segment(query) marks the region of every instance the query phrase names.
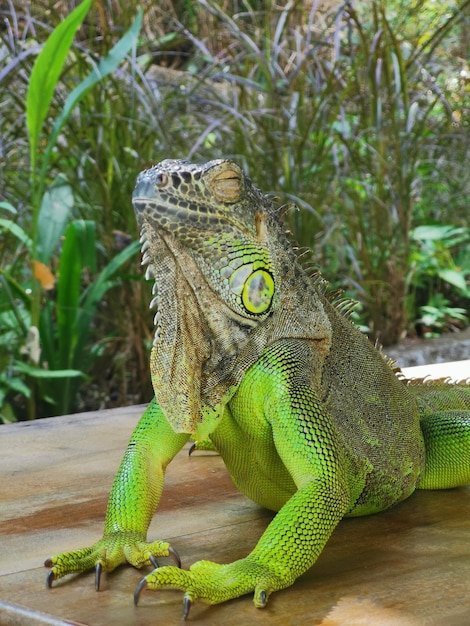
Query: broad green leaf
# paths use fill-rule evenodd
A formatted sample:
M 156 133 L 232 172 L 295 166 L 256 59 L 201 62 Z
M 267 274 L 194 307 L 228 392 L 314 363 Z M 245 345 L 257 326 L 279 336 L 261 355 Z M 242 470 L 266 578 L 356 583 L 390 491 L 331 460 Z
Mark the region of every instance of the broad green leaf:
M 48 364 L 49 369 L 54 370 L 62 369 L 59 360 L 59 355 L 56 343 L 56 303 L 49 299 L 44 303 L 44 307 L 42 308 L 39 323 L 40 340 L 41 350 L 41 360 Z
M 38 220 L 37 243 L 37 260 L 47 264 L 53 252 L 64 232 L 72 210 L 74 202 L 74 197 L 71 187 L 63 178 L 60 179 L 45 192 L 43 197 Z
M 447 225 L 424 225 L 414 228 L 411 232 L 411 237 L 415 240 L 439 240 L 444 239 L 452 235 L 455 229 L 455 227 Z
M 44 45 L 34 64 L 28 87 L 26 102 L 26 118 L 30 143 L 31 163 L 31 168 L 34 173 L 41 130 L 52 100 L 54 92 L 76 32 L 91 7 L 93 0 L 84 0 L 76 9 L 66 17 L 64 21 L 55 28 Z
M 5 395 L 0 388 L 0 422 L 7 424 L 16 422 L 17 420 L 16 416 L 10 403 L 4 403 Z
M 2 268 L 0 268 L 0 281 L 2 284 L 0 288 L 9 301 L 11 309 L 16 316 L 17 311 L 16 306 L 16 298 L 18 298 L 25 303 L 27 310 L 29 310 L 31 303 L 31 295 L 10 273 Z M 18 317 L 18 323 L 21 325 L 20 317 Z
M 109 281 L 112 277 L 121 267 L 124 264 L 138 252 L 140 248 L 139 242 L 135 241 L 128 246 L 114 257 L 105 267 L 96 278 L 92 285 L 88 288 L 84 294 L 83 303 L 83 307 L 87 309 L 94 306 L 99 302 L 106 291 L 112 286 Z
M 13 390 L 23 395 L 27 398 L 29 398 L 31 392 L 29 387 L 25 384 L 21 378 L 13 376 L 13 377 L 9 378 L 5 381 L 6 385 L 9 389 Z
M 452 269 L 447 269 L 439 269 L 437 273 L 441 279 L 463 291 L 468 291 L 468 289 L 465 278 L 462 272 Z

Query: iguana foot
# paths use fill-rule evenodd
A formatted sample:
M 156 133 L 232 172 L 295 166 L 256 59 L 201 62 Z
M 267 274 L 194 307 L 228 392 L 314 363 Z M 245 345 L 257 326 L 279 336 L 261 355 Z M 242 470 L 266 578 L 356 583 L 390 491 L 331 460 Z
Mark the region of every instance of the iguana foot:
M 143 578 L 135 590 L 134 601 L 137 604 L 141 594 L 145 589 L 155 590 L 160 589 L 178 589 L 185 592 L 184 601 L 183 619 L 187 619 L 191 604 L 198 600 L 211 604 L 217 604 L 254 591 L 254 603 L 256 607 L 261 608 L 265 607 L 269 596 L 272 592 L 286 587 L 293 583 L 293 579 L 285 580 L 267 567 L 247 559 L 243 559 L 230 564 L 222 565 L 208 561 L 200 561 L 191 566 L 189 571 L 170 566 L 163 567 L 155 570 Z
M 148 543 L 134 534 L 126 533 L 116 533 L 111 535 L 107 535 L 90 547 L 70 552 L 60 553 L 46 560 L 44 565 L 51 568 L 46 581 L 48 588 L 52 586 L 52 582 L 70 573 L 77 573 L 95 569 L 95 589 L 99 590 L 102 570 L 108 572 L 113 570 L 119 565 L 127 562 L 137 568 L 149 565 L 158 567 L 157 558 L 170 556 L 178 567 L 181 567 L 181 561 L 176 551 L 167 542 L 159 541 Z

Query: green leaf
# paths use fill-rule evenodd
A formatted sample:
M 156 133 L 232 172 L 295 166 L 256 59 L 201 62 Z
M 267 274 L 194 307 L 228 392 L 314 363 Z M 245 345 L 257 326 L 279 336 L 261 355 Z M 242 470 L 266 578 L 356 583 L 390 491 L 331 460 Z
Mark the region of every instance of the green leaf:
M 41 379 L 71 378 L 80 377 L 87 377 L 84 373 L 78 370 L 72 369 L 54 370 L 50 370 L 38 367 L 35 367 L 19 361 L 15 361 L 15 368 L 16 370 L 34 378 Z
M 7 424 L 16 422 L 17 420 L 16 416 L 10 403 L 4 403 L 5 395 L 0 389 L 0 422 Z
M 457 270 L 443 268 L 438 270 L 438 275 L 441 279 L 450 284 L 465 292 L 469 290 L 464 276 L 462 272 Z
M 454 234 L 455 227 L 447 225 L 423 225 L 415 228 L 411 231 L 411 235 L 412 239 L 417 240 L 441 240 L 446 238 Z
M 139 242 L 135 241 L 128 246 L 114 257 L 100 273 L 84 294 L 83 299 L 83 307 L 86 311 L 96 306 L 106 292 L 112 285 L 109 281 L 117 271 L 124 264 L 138 252 L 140 248 Z
M 96 253 L 96 225 L 94 221 L 90 220 L 77 220 L 74 222 L 75 234 L 76 232 L 78 250 L 81 268 L 89 268 L 94 274 L 96 271 L 97 262 Z
M 4 201 L 2 202 L 0 202 L 0 208 L 8 211 L 14 214 L 17 214 L 17 211 L 15 207 L 8 202 Z
M 14 222 L 6 219 L 0 218 L 0 230 L 3 229 L 8 231 L 12 234 L 27 247 L 30 249 L 32 245 L 32 240 L 20 226 Z
M 59 265 L 57 285 L 57 320 L 58 348 L 57 363 L 62 367 L 69 367 L 74 357 L 74 350 L 78 340 L 76 329 L 76 321 L 78 312 L 81 284 L 82 269 L 81 262 L 81 255 L 79 247 L 80 232 L 82 228 L 81 221 L 74 221 L 69 224 L 66 230 Z
M 39 138 L 54 92 L 76 32 L 91 7 L 93 0 L 85 0 L 73 11 L 67 16 L 63 22 L 56 27 L 47 40 L 36 60 L 32 70 L 26 98 L 26 118 L 30 144 L 31 168 L 34 173 L 38 150 Z
M 37 243 L 37 260 L 47 264 L 53 252 L 64 232 L 72 210 L 74 202 L 74 198 L 71 186 L 62 177 L 58 178 L 56 183 L 49 188 L 45 193 L 43 197 L 38 220 Z
M 92 315 L 88 316 L 85 325 L 81 325 L 79 321 L 83 315 L 80 295 L 83 269 L 88 266 L 94 272 L 96 267 L 95 222 L 87 220 L 75 220 L 68 225 L 66 231 L 60 259 L 57 286 L 57 347 L 54 355 L 49 355 L 59 367 L 71 367 L 73 363 L 81 362 L 78 356 L 87 344 L 92 319 Z M 52 343 L 48 344 L 52 349 Z
M 25 384 L 21 378 L 15 376 L 3 381 L 9 389 L 21 394 L 27 398 L 29 398 L 31 394 L 30 388 Z

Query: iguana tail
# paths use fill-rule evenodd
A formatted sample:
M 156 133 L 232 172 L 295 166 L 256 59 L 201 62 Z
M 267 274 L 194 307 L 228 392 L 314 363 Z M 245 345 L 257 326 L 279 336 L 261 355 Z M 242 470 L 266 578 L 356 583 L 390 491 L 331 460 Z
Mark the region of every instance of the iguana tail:
M 417 380 L 405 381 L 409 389 L 416 398 L 419 408 L 421 425 L 426 451 L 426 459 L 425 468 L 418 487 L 422 489 L 442 489 L 462 486 L 470 482 L 470 380 L 454 382 L 448 379 L 439 380 Z

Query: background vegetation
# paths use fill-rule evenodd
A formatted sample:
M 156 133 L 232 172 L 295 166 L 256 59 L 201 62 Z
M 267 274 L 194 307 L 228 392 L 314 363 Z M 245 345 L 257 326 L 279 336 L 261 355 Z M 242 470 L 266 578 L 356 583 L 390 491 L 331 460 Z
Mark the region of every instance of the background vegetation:
M 0 91 L 0 422 L 149 400 L 151 393 L 148 372 L 148 353 L 152 335 L 148 285 L 142 279 L 135 221 L 129 200 L 137 173 L 148 164 L 166 158 L 210 159 L 229 156 L 240 162 L 262 190 L 276 194 L 279 204 L 294 203 L 301 209 L 288 212 L 289 225 L 298 244 L 313 249 L 313 262 L 332 284 L 360 302 L 355 319 L 372 337 L 389 346 L 407 333 L 424 335 L 456 329 L 468 323 L 470 260 L 469 202 L 470 44 L 470 0 L 455 2 L 385 0 L 305 2 L 183 0 L 141 1 L 107 0 L 18 2 L 1 5 Z

